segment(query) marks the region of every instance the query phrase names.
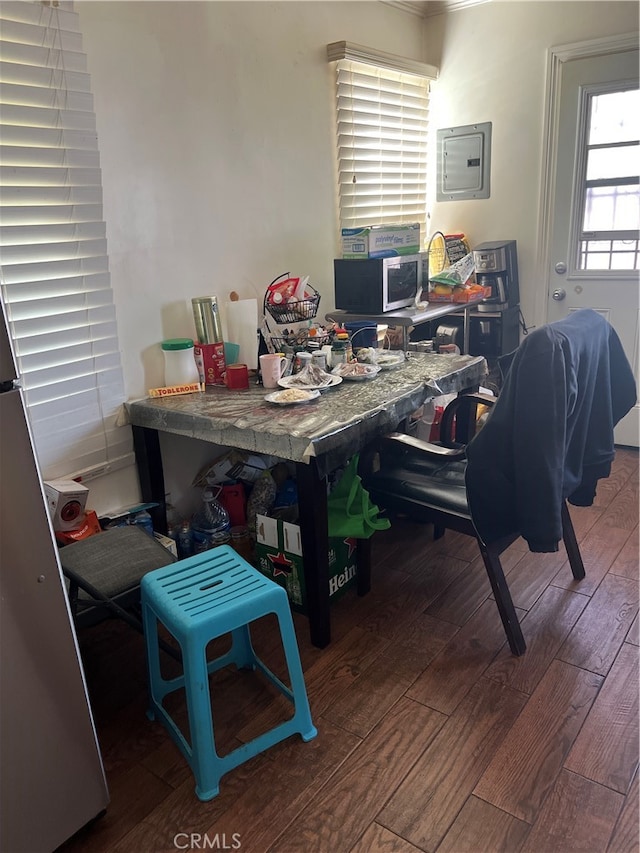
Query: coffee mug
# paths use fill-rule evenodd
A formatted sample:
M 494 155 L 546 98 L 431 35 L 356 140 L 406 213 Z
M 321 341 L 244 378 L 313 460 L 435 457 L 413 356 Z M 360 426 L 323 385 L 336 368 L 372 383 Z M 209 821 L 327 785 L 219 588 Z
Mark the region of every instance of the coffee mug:
M 236 363 L 232 364 L 226 366 L 225 383 L 230 390 L 247 390 L 249 386 L 248 366 L 246 364 Z
M 264 354 L 260 356 L 260 366 L 263 386 L 267 389 L 278 388 L 278 381 L 284 374 L 288 362 L 286 358 L 277 353 L 275 354 Z

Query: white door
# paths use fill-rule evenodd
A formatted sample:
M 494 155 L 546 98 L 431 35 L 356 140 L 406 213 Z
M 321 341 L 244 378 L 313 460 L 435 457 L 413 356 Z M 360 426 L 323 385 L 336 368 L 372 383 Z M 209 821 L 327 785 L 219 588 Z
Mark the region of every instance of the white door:
M 589 307 L 601 312 L 616 330 L 638 380 L 638 359 L 640 238 L 640 194 L 638 180 L 640 169 L 640 98 L 638 90 L 638 49 L 587 56 L 569 56 L 558 69 L 556 99 L 555 170 L 552 164 L 548 212 L 552 224 L 549 231 L 547 262 L 547 321 L 555 321 L 580 308 Z M 616 444 L 639 446 L 639 409 L 637 405 L 616 428 Z

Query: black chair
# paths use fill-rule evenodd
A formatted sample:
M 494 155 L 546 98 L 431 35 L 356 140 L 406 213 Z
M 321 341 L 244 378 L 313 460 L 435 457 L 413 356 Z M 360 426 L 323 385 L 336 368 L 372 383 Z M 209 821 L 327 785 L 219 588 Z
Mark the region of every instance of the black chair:
M 478 394 L 461 395 L 448 405 L 442 420 L 440 447 L 397 432 L 379 442 L 377 470 L 363 475 L 373 501 L 383 508 L 434 525 L 436 536 L 448 528 L 476 537 L 512 653 L 523 655 L 526 646 L 499 557 L 519 536 L 524 536 L 532 552 L 555 552 L 562 537 L 575 580 L 583 579 L 585 572 L 567 504 L 591 505 L 598 479 L 608 476 L 614 455 L 613 426 L 635 405 L 636 393 L 633 375 L 614 329 L 597 313 L 588 309 L 572 313 L 567 319 L 546 325 L 528 335 L 513 356 L 498 400 Z M 476 410 L 481 403 L 492 407 L 484 425 L 464 447 L 453 436 L 454 423 L 465 430 L 476 424 Z

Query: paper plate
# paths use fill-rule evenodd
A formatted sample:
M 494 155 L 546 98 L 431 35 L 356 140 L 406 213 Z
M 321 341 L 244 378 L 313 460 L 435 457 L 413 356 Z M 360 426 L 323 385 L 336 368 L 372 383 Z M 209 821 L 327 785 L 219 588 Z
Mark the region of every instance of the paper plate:
M 277 381 L 281 387 L 286 389 L 291 388 L 295 388 L 303 390 L 314 390 L 323 391 L 342 383 L 342 377 L 331 375 L 329 373 L 330 381 L 325 385 L 301 385 L 293 381 L 297 377 L 293 376 L 285 377 Z

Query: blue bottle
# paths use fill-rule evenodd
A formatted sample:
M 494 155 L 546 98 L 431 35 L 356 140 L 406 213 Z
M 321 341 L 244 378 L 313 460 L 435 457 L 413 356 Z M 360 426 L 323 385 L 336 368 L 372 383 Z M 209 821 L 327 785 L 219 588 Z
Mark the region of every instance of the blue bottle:
M 140 527 L 152 537 L 154 532 L 153 527 L 153 522 L 151 516 L 145 509 L 134 516 L 133 523 Z

